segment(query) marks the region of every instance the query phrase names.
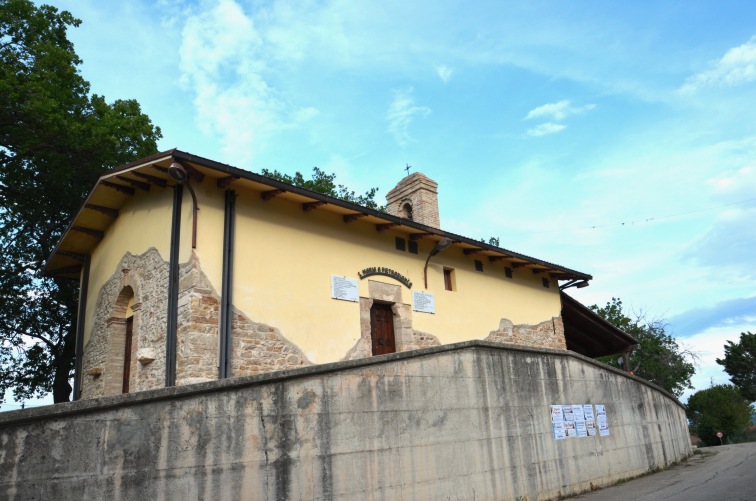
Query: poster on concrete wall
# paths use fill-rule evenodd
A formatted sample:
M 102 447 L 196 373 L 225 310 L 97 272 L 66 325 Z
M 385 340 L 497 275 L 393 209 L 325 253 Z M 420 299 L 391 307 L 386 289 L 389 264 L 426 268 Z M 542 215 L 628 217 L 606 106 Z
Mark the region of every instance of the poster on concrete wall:
M 600 437 L 601 436 L 609 436 L 610 434 L 608 423 L 606 415 L 605 406 L 596 404 L 596 419 Z
M 588 436 L 594 437 L 597 433 L 595 423 L 595 418 L 593 409 L 593 405 L 589 404 L 584 404 L 583 408 L 585 420 L 585 425 L 586 431 Z
M 359 298 L 358 291 L 358 283 L 357 279 L 333 275 L 332 275 L 331 280 L 332 298 L 335 299 L 358 302 Z
M 553 435 L 555 440 L 570 438 L 577 438 L 601 436 L 609 436 L 609 431 L 608 422 L 604 405 L 595 405 L 595 412 L 593 404 L 584 404 L 582 405 L 551 405 L 551 419 Z
M 564 426 L 564 417 L 562 407 L 561 405 L 551 405 L 551 419 L 553 435 L 555 440 L 560 440 L 566 438 L 566 434 Z
M 413 310 L 415 311 L 429 313 L 435 313 L 435 303 L 434 294 L 420 291 L 413 291 L 412 295 L 413 301 Z
M 587 433 L 584 414 L 584 410 L 583 405 L 573 405 L 572 408 L 576 431 L 577 437 L 588 437 Z

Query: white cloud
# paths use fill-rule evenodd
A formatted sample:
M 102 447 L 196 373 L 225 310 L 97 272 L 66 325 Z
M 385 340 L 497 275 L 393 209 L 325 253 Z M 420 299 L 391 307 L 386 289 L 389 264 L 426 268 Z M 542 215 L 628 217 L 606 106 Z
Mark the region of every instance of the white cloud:
M 444 83 L 448 83 L 453 75 L 454 71 L 453 69 L 445 65 L 441 65 L 436 67 L 436 71 L 439 77 Z
M 268 78 L 270 71 L 265 52 L 270 50 L 263 34 L 239 4 L 232 0 L 218 0 L 211 8 L 189 14 L 183 27 L 180 60 L 181 83 L 195 94 L 196 122 L 205 135 L 218 135 L 226 156 L 233 156 L 236 162 L 248 162 L 264 146 L 273 134 L 311 119 L 318 113 L 313 107 L 299 108 L 288 103 Z
M 705 88 L 716 87 L 730 87 L 756 81 L 756 35 L 747 42 L 737 47 L 729 49 L 721 59 L 712 63 L 710 69 L 689 77 L 680 89 L 681 93 L 692 93 Z
M 553 120 L 560 121 L 565 120 L 569 115 L 582 114 L 595 108 L 595 104 L 590 104 L 578 107 L 572 106 L 570 100 L 562 100 L 557 102 L 544 104 L 529 111 L 525 118 L 526 120 L 536 118 L 549 118 Z
M 412 139 L 409 133 L 409 127 L 416 117 L 424 117 L 430 114 L 431 109 L 425 106 L 419 106 L 415 104 L 412 87 L 402 90 L 395 90 L 393 99 L 386 114 L 386 119 L 388 123 L 387 130 L 394 138 L 399 146 L 405 147 Z
M 565 129 L 566 125 L 556 123 L 552 122 L 547 122 L 530 129 L 527 131 L 527 135 L 534 137 L 539 137 L 552 134 L 557 133 Z

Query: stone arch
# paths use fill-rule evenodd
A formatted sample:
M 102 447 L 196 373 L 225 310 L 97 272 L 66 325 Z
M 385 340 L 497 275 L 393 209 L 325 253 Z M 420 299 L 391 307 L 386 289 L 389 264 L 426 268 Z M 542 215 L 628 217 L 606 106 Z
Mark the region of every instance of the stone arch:
M 402 217 L 411 221 L 415 220 L 414 219 L 413 206 L 411 200 L 403 200 L 401 207 L 401 211 Z
M 126 324 L 127 318 L 132 318 L 132 355 L 129 378 L 129 392 L 161 387 L 164 380 L 164 362 L 165 320 L 168 274 L 168 263 L 163 260 L 156 249 L 152 248 L 137 256 L 127 252 L 116 266 L 113 274 L 99 290 L 91 326 L 87 326 L 89 337 L 84 349 L 82 388 L 82 399 L 121 394 L 123 390 L 123 377 Z

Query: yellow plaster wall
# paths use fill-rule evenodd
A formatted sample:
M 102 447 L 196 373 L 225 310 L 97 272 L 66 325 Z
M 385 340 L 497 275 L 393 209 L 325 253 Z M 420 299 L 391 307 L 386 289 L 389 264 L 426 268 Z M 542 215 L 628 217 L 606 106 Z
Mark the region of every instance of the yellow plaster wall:
M 423 263 L 435 242 L 420 239 L 418 255 L 395 249 L 395 236 L 407 238 L 406 234 L 396 231 L 377 232 L 374 225 L 358 221 L 346 225 L 340 215 L 317 210 L 305 214 L 300 205 L 278 197 L 265 203 L 258 192 L 240 190 L 237 205 L 234 264 L 234 305 L 255 321 L 278 328 L 285 337 L 300 347 L 312 362 L 325 363 L 342 359 L 360 338 L 360 316 L 359 303 L 331 299 L 331 274 L 358 279 L 358 271 L 373 266 L 392 268 L 413 281 L 413 290 L 423 290 Z M 514 279 L 504 278 L 504 263 L 490 263 L 483 257 L 485 272 L 474 271 L 474 256 L 464 256 L 461 249 L 453 247 L 433 258 L 428 271 L 429 291 L 435 295 L 436 314 L 412 312 L 413 329 L 434 334 L 443 344 L 472 339 L 482 339 L 498 327 L 502 316 L 517 324 L 537 324 L 559 314 L 561 306 L 556 281 L 549 289 L 543 288 L 540 277 L 527 270 L 515 270 Z M 136 195 L 122 210 L 92 255 L 85 332 L 85 344 L 89 337 L 99 290 L 114 273 L 120 260 L 127 251 L 137 256 L 154 246 L 167 261 L 170 249 L 172 189 L 154 189 L 149 193 Z M 201 183 L 193 182 L 199 205 L 196 257 L 217 293 L 221 291 L 224 206 L 224 191 L 216 188 L 212 179 Z M 191 257 L 192 206 L 190 194 L 185 190 L 183 199 L 180 261 L 185 264 Z M 455 291 L 444 291 L 442 267 L 455 268 Z M 412 304 L 411 290 L 401 285 L 402 303 Z M 371 280 L 398 286 L 398 281 L 382 276 L 371 276 Z M 358 281 L 360 297 L 369 297 L 366 279 Z
M 128 252 L 135 255 L 142 254 L 151 247 L 155 247 L 163 258 L 167 260 L 170 248 L 170 233 L 173 198 L 173 190 L 153 187 L 150 192 L 138 192 L 129 203 L 120 209 L 119 215 L 106 231 L 104 237 L 91 255 L 91 260 L 84 331 L 84 340 L 85 346 L 89 339 L 100 289 L 113 276 L 122 257 Z M 191 228 L 186 224 L 182 224 L 186 228 Z
M 358 271 L 371 266 L 388 267 L 408 277 L 413 283 L 413 290 L 423 290 L 423 263 L 435 242 L 421 240 L 419 255 L 395 250 L 395 236 L 407 236 L 398 231 L 377 232 L 374 225 L 360 222 L 344 223 L 341 216 L 323 211 L 303 212 L 301 206 L 279 198 L 264 203 L 258 196 L 241 196 L 237 203 L 234 304 L 254 320 L 279 328 L 284 336 L 299 346 L 313 363 L 325 363 L 341 359 L 360 337 L 359 304 L 351 302 L 331 299 L 331 274 L 357 278 Z M 504 278 L 504 264 L 484 262 L 485 273 L 474 271 L 473 256 L 463 256 L 461 249 L 453 247 L 433 259 L 429 268 L 429 291 L 435 294 L 436 314 L 412 312 L 413 328 L 433 334 L 443 343 L 485 338 L 489 332 L 498 328 L 500 318 L 505 317 L 515 323 L 536 324 L 559 315 L 561 307 L 556 283 L 547 289 L 542 286 L 541 279 L 529 270 L 516 270 L 514 279 Z M 457 291 L 444 291 L 442 270 L 444 266 L 455 268 Z M 368 297 L 368 279 L 359 281 L 359 296 Z M 411 291 L 402 285 L 402 301 L 411 305 Z M 387 277 L 374 276 L 369 279 L 396 285 L 397 281 Z

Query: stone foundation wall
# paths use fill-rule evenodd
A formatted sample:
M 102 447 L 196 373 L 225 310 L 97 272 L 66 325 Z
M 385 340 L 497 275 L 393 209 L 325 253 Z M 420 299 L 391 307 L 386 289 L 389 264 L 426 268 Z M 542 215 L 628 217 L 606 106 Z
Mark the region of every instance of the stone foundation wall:
M 562 350 L 567 349 L 563 323 L 561 317 L 553 317 L 552 319 L 540 323 L 536 325 L 522 324 L 515 325 L 509 320 L 505 318 L 501 319 L 499 327 L 496 331 L 492 331 L 485 340 L 490 342 L 512 344 L 537 348 L 544 348 Z

